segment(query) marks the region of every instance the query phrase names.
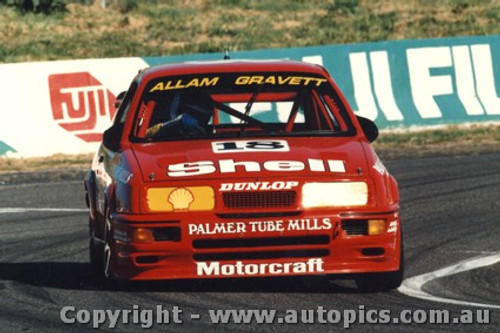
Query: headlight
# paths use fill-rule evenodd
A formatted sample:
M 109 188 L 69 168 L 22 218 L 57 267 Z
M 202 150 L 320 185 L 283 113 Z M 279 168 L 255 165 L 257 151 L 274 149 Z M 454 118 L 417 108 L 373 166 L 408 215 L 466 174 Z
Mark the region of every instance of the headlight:
M 364 182 L 334 182 L 330 183 L 307 183 L 302 186 L 302 205 L 304 208 L 323 207 L 359 206 L 366 205 L 368 201 L 368 185 Z
M 194 211 L 203 211 L 212 210 L 215 205 L 215 197 L 213 188 L 206 186 L 189 186 L 185 187 L 174 187 L 148 188 L 146 196 L 148 207 L 150 212 Z

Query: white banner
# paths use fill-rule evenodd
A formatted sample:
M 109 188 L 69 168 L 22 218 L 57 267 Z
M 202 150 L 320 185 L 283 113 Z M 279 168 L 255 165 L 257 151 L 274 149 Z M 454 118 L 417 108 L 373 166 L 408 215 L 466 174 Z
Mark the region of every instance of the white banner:
M 36 156 L 47 156 L 58 153 L 69 154 L 77 154 L 95 152 L 101 139 L 103 131 L 110 126 L 112 117 L 116 111 L 113 105 L 115 98 L 121 91 L 127 90 L 133 78 L 139 70 L 149 66 L 142 58 L 120 58 L 118 59 L 98 59 L 24 63 L 0 65 L 0 155 L 29 157 Z

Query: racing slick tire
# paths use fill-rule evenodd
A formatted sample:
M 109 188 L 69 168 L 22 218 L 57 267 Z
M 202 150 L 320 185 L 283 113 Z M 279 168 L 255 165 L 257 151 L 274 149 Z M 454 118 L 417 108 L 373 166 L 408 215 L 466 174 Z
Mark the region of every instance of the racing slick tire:
M 110 262 L 112 254 L 111 243 L 111 235 L 110 228 L 109 211 L 106 209 L 106 213 L 104 229 L 104 241 L 100 241 L 95 239 L 92 234 L 92 229 L 90 233 L 89 249 L 90 263 L 95 277 L 104 282 L 108 282 L 113 279 L 110 270 Z
M 106 210 L 105 218 L 104 233 L 104 244 L 102 254 L 103 261 L 102 259 L 101 263 L 102 275 L 106 281 L 112 280 L 112 276 L 110 266 L 111 265 L 112 249 L 111 242 L 112 244 L 111 224 L 109 216 L 110 216 L 109 210 Z
M 399 269 L 397 271 L 378 273 L 367 273 L 356 275 L 355 280 L 356 284 L 361 292 L 372 292 L 387 291 L 397 289 L 402 283 L 404 275 L 404 254 L 402 236 L 401 238 L 400 265 Z
M 91 268 L 95 276 L 102 276 L 103 250 L 103 243 L 96 241 L 92 227 L 93 224 L 89 216 L 89 256 Z
M 104 256 L 103 258 L 104 249 L 103 245 L 95 241 L 93 237 L 91 237 L 89 241 L 89 250 L 90 262 L 92 270 L 95 276 L 102 277 L 103 275 L 103 264 Z

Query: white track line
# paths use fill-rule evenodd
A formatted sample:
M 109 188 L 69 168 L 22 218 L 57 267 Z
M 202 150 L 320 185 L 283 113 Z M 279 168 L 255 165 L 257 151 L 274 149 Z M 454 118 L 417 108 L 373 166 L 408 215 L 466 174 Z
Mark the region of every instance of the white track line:
M 489 266 L 500 262 L 500 251 L 491 255 L 467 259 L 450 266 L 428 273 L 410 278 L 404 280 L 402 285 L 398 289 L 399 292 L 408 296 L 436 302 L 455 304 L 468 306 L 483 307 L 495 309 L 500 309 L 500 305 L 492 304 L 487 304 L 471 302 L 449 298 L 441 297 L 432 295 L 422 290 L 422 287 L 427 283 L 433 280 L 486 266 Z
M 88 212 L 88 209 L 68 208 L 34 208 L 14 207 L 2 207 L 4 208 L 0 208 L 0 214 L 16 213 L 35 212 Z

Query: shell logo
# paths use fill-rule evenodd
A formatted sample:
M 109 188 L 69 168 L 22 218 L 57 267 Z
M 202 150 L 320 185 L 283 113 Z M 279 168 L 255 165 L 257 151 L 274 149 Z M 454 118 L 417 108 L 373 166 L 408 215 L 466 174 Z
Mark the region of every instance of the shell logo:
M 180 213 L 194 211 L 206 211 L 213 210 L 215 206 L 215 190 L 210 186 L 188 186 L 184 187 L 152 187 L 147 189 L 146 193 L 146 199 L 147 209 L 151 212 L 171 212 L 175 211 Z
M 192 193 L 188 190 L 185 188 L 179 188 L 173 191 L 172 191 L 168 197 L 168 202 L 172 204 L 174 210 L 185 210 L 189 209 L 190 204 L 194 201 L 194 197 Z

